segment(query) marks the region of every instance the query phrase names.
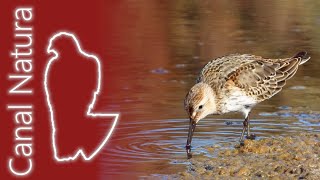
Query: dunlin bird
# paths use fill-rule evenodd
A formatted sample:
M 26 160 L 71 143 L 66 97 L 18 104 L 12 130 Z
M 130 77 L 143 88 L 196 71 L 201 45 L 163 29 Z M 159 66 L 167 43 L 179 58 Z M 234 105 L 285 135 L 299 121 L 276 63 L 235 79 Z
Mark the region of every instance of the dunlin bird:
M 242 145 L 245 132 L 248 138 L 254 139 L 254 135 L 250 134 L 249 119 L 249 115 L 252 108 L 258 103 L 270 98 L 281 91 L 287 80 L 291 78 L 297 72 L 298 66 L 303 64 L 310 59 L 306 52 L 299 52 L 293 57 L 281 59 L 268 59 L 253 55 L 245 54 L 233 54 L 215 59 L 206 64 L 201 71 L 196 83 L 187 94 L 184 101 L 185 109 L 188 113 L 190 120 L 188 136 L 186 147 L 188 157 L 191 157 L 191 143 L 193 134 L 197 123 L 208 115 L 213 114 L 222 114 L 230 112 L 242 112 L 245 118 L 243 122 L 243 130 L 240 138 L 240 142 Z

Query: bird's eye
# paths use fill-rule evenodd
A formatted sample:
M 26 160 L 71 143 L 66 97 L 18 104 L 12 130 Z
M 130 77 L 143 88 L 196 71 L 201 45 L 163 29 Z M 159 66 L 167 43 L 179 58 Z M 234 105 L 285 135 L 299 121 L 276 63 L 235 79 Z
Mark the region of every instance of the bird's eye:
M 203 105 L 201 105 L 197 108 L 200 109 L 204 108 L 203 107 Z

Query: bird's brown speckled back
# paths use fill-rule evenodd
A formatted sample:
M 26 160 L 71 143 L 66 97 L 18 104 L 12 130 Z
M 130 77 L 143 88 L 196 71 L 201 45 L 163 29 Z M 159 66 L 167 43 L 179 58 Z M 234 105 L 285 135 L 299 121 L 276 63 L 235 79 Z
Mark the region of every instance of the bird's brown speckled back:
M 289 79 L 297 72 L 298 66 L 304 63 L 310 59 L 306 52 L 299 52 L 298 54 L 290 58 L 278 59 L 266 59 L 259 56 L 245 54 L 241 55 L 237 54 L 233 54 L 215 59 L 206 64 L 200 73 L 197 82 L 203 82 L 208 84 L 217 92 L 221 91 L 224 87 L 227 81 L 232 81 L 236 87 L 241 89 L 249 96 L 253 97 L 259 102 L 268 99 L 280 91 L 288 79 Z

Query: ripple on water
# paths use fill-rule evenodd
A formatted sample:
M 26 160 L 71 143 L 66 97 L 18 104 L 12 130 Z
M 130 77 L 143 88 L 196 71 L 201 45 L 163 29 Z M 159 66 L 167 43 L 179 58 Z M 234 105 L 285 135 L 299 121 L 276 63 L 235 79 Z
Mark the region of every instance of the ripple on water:
M 122 135 L 113 139 L 113 143 L 117 145 L 107 150 L 113 156 L 124 157 L 127 161 L 140 159 L 144 160 L 148 157 L 152 157 L 154 159 L 167 159 L 167 155 L 173 155 L 185 153 L 184 151 L 184 147 L 187 135 L 188 123 L 189 119 L 169 119 L 167 120 L 153 120 L 147 123 L 133 122 L 120 126 L 117 132 L 122 133 Z M 222 141 L 227 137 L 233 137 L 235 142 L 242 131 L 242 119 L 235 120 L 225 119 L 206 119 L 198 125 L 195 133 L 193 146 L 198 147 L 203 144 L 208 145 L 213 144 L 216 142 Z M 280 132 L 284 129 L 294 129 L 294 127 L 290 127 L 291 119 L 282 119 L 279 123 L 279 119 L 274 118 L 268 119 L 251 119 L 252 131 L 260 136 L 267 137 L 273 132 Z M 307 118 L 306 114 L 292 116 L 298 118 Z M 278 114 L 281 118 L 285 117 L 289 117 L 288 113 L 284 115 Z M 319 115 L 315 115 L 311 118 L 315 119 L 319 117 Z M 225 125 L 227 121 L 231 125 Z M 127 132 L 132 132 L 129 134 L 124 134 Z M 180 157 L 176 156 L 174 157 L 178 158 Z
M 138 122 L 128 123 L 119 127 L 117 131 L 121 133 L 130 132 L 133 130 L 138 130 L 128 134 L 124 134 L 119 137 L 112 138 L 113 143 L 118 145 L 112 147 L 107 149 L 108 157 L 113 156 L 116 161 L 120 158 L 127 162 L 146 161 L 150 160 L 152 161 L 158 159 L 167 159 L 167 154 L 178 154 L 184 153 L 183 144 L 182 142 L 183 138 L 182 132 L 185 136 L 186 127 L 184 123 L 179 123 L 169 120 L 165 122 L 162 120 L 154 120 L 147 124 L 146 123 L 142 124 Z M 163 127 L 167 125 L 167 128 Z M 147 128 L 151 126 L 153 128 Z
M 188 126 L 189 119 L 168 119 L 164 120 L 152 120 L 140 122 L 136 122 L 122 123 L 117 130 L 117 135 L 112 140 L 113 146 L 109 146 L 105 151 L 105 157 L 102 161 L 121 166 L 127 166 L 128 163 L 144 163 L 151 162 L 152 164 L 164 161 L 168 163 L 177 162 L 186 162 L 185 148 L 185 144 L 187 136 Z M 304 131 L 311 131 L 319 126 L 320 114 L 296 114 L 288 112 L 273 112 L 271 113 L 259 113 L 264 119 L 251 119 L 252 132 L 257 135 L 258 139 L 262 138 L 299 132 Z M 239 139 L 242 129 L 242 123 L 243 119 L 213 119 L 207 118 L 200 122 L 196 129 L 193 139 L 192 147 L 195 154 L 204 153 L 204 146 L 210 146 L 224 142 L 228 142 L 237 143 Z M 317 123 L 310 123 L 309 119 L 317 121 Z

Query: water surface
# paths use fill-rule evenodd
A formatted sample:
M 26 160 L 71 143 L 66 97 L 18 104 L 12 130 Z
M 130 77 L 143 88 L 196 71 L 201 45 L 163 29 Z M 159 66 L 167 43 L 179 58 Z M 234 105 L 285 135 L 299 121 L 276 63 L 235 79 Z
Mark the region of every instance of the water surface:
M 110 62 L 109 71 L 115 73 L 118 82 L 114 84 L 118 92 L 115 96 L 106 94 L 103 101 L 119 105 L 109 105 L 104 108 L 121 112 L 121 119 L 113 138 L 104 150 L 101 160 L 101 178 L 113 175 L 136 177 L 157 176 L 161 177 L 184 170 L 187 163 L 184 147 L 185 147 L 188 125 L 187 115 L 183 108 L 183 100 L 188 90 L 192 87 L 200 70 L 207 62 L 216 57 L 232 53 L 249 53 L 271 58 L 289 57 L 302 50 L 307 50 L 313 58 L 300 68 L 294 78 L 290 80 L 282 91 L 271 99 L 260 104 L 253 109 L 251 116 L 252 131 L 260 138 L 265 138 L 282 136 L 299 132 L 320 132 L 320 94 L 319 90 L 320 78 L 319 66 L 320 48 L 320 2 L 314 1 L 207 1 L 127 1 L 115 3 L 119 14 L 112 14 L 112 22 L 102 22 L 112 33 L 105 37 L 106 55 L 115 61 Z M 200 122 L 194 135 L 193 144 L 193 151 L 196 155 L 205 152 L 202 146 L 230 142 L 237 142 L 241 132 L 243 118 L 241 114 L 228 114 L 220 116 L 210 116 Z M 108 3 L 101 6 L 107 9 Z M 104 16 L 110 16 L 106 10 Z

